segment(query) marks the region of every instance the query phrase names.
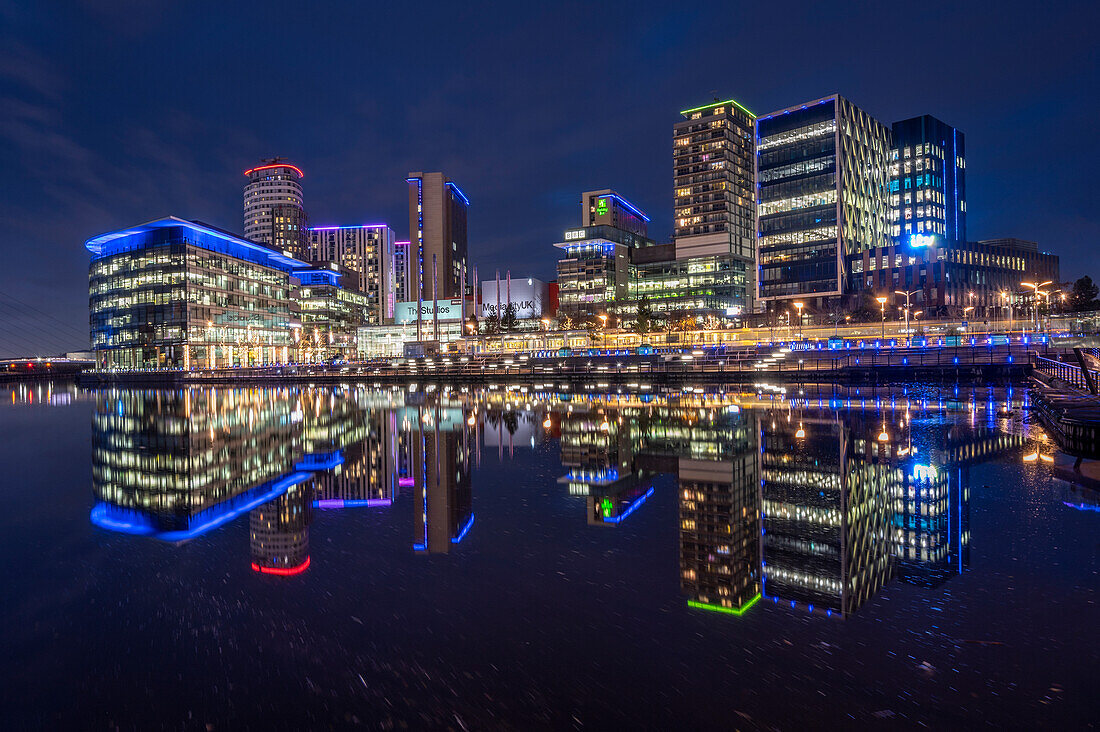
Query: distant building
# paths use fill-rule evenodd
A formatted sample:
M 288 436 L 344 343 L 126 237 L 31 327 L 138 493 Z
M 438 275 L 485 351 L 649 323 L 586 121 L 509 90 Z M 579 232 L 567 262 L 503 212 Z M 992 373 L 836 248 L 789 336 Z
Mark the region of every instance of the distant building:
M 334 262 L 357 274 L 353 288 L 367 298 L 369 313 L 365 323 L 380 324 L 393 316 L 393 306 L 399 300 L 395 297 L 394 286 L 399 280 L 404 284 L 403 276 L 399 277 L 395 271 L 396 263 L 396 248 L 394 231 L 384 224 L 372 225 L 315 227 L 309 229 L 309 260 L 317 263 Z
M 91 340 L 98 368 L 189 368 L 286 363 L 295 360 L 291 301 L 292 273 L 308 267 L 307 263 L 204 224 L 170 217 L 90 238 L 84 245 L 92 255 L 89 274 Z
M 304 210 L 302 188 L 300 182 L 304 175 L 298 167 L 285 163 L 277 158 L 245 171 L 248 182 L 244 189 L 243 203 L 244 219 L 244 238 L 265 244 L 280 251 L 290 251 L 292 256 L 303 260 L 307 258 L 305 232 L 307 225 Z
M 411 172 L 407 177 L 408 189 L 410 243 L 416 253 L 412 265 L 413 285 L 414 291 L 410 300 L 420 296 L 427 300 L 460 297 L 461 283 L 465 280 L 469 285 L 469 275 L 467 271 L 467 213 L 469 201 L 456 184 L 442 173 Z M 435 259 L 438 281 L 438 292 L 433 289 L 433 255 Z
M 412 266 L 415 258 L 411 256 L 410 241 L 396 241 L 394 248 L 394 252 L 391 265 L 391 289 L 394 303 L 409 301 L 415 299 L 414 290 L 414 282 Z M 387 319 L 391 319 L 393 315 L 392 309 L 387 315 Z
M 888 298 L 887 312 L 894 316 L 898 308 L 905 305 L 906 297 L 896 292 L 910 292 L 909 303 L 912 312 L 923 311 L 923 317 L 956 317 L 973 308 L 971 317 L 986 319 L 1012 316 L 1009 308 L 1026 306 L 1035 298 L 1032 290 L 1022 286 L 1022 281 L 1059 283 L 1059 257 L 1041 250 L 1036 243 L 1015 239 L 999 239 L 976 242 L 937 243 L 938 239 L 930 240 L 930 244 L 915 244 L 911 237 L 908 243 L 897 241 L 883 247 L 864 251 L 851 258 L 849 263 L 854 285 L 870 295 Z
M 646 237 L 649 218 L 632 204 L 609 188 L 596 191 L 583 192 L 581 197 L 582 213 L 581 227 L 608 226 L 630 232 L 642 237 Z
M 932 244 L 949 247 L 967 241 L 966 219 L 965 138 L 962 132 L 928 115 L 892 123 L 893 149 L 891 153 L 890 187 L 891 235 L 901 243 L 924 242 L 921 246 Z
M 769 310 L 787 309 L 795 299 L 805 304 L 808 312 L 836 310 L 851 290 L 846 261 L 866 251 L 891 244 L 888 193 L 892 130 L 842 97 L 834 95 L 767 114 L 757 120 L 757 268 L 759 296 Z
M 480 285 L 481 305 L 478 318 L 490 318 L 497 315 L 499 302 L 499 314 L 503 316 L 509 303 L 515 305 L 515 316 L 517 320 L 537 320 L 549 314 L 549 300 L 547 283 L 533 278 L 511 278 L 510 284 L 507 279 L 482 281 Z

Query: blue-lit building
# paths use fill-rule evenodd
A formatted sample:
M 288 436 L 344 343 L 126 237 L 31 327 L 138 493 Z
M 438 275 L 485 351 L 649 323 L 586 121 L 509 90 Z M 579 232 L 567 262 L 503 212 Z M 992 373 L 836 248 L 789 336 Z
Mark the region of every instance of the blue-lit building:
M 294 331 L 298 321 L 292 301 L 293 272 L 310 267 L 305 262 L 202 223 L 169 217 L 90 238 L 84 245 L 92 256 L 89 271 L 89 297 L 91 342 L 99 369 L 179 369 L 225 367 L 286 363 L 296 360 Z
M 891 153 L 890 188 L 891 234 L 897 240 L 919 246 L 950 246 L 968 241 L 966 231 L 965 138 L 962 132 L 929 115 L 925 115 L 892 123 L 893 149 Z

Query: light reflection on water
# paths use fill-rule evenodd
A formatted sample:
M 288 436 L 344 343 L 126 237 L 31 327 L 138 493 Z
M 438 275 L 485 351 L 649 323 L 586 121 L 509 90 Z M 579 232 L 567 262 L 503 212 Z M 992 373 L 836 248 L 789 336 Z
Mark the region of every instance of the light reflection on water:
M 900 596 L 937 607 L 968 583 L 972 551 L 973 471 L 988 463 L 1009 466 L 1026 482 L 1037 482 L 1045 465 L 1026 456 L 1056 453 L 1048 439 L 1026 419 L 1026 390 L 920 387 L 888 389 L 816 387 L 764 388 L 744 393 L 590 394 L 583 397 L 506 388 L 477 392 L 362 389 L 356 387 L 84 391 L 54 386 L 11 391 L 13 405 L 91 405 L 91 500 L 85 507 L 97 541 L 126 542 L 138 566 L 149 542 L 181 553 L 214 537 L 226 551 L 220 558 L 290 592 L 323 571 L 326 583 L 360 565 L 349 560 L 346 532 L 357 516 L 392 526 L 385 551 L 472 561 L 493 554 L 499 538 L 523 531 L 524 506 L 503 509 L 498 499 L 483 506 L 478 494 L 507 492 L 526 505 L 525 493 L 547 493 L 606 553 L 636 541 L 639 531 L 675 535 L 675 556 L 660 560 L 662 594 L 644 596 L 653 612 L 681 611 L 728 622 L 775 612 L 825 624 L 887 611 L 875 598 L 891 585 L 915 588 Z M 1094 495 L 1060 483 L 1051 494 L 1063 507 L 1094 510 Z M 562 558 L 580 550 L 549 537 L 544 544 Z M 239 533 L 221 537 L 232 526 L 247 526 L 247 548 Z

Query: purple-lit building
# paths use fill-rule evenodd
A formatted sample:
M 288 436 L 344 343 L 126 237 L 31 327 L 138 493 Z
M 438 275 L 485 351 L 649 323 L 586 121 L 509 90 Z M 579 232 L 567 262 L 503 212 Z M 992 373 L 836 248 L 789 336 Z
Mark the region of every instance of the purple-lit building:
M 364 324 L 380 324 L 393 316 L 393 304 L 401 299 L 395 298 L 395 291 L 399 278 L 395 271 L 395 256 L 396 244 L 394 231 L 385 224 L 367 224 L 350 226 L 326 226 L 309 228 L 308 256 L 311 261 L 323 264 L 334 263 L 358 274 L 354 287 L 366 297 L 370 314 Z M 407 288 L 402 280 L 401 285 Z

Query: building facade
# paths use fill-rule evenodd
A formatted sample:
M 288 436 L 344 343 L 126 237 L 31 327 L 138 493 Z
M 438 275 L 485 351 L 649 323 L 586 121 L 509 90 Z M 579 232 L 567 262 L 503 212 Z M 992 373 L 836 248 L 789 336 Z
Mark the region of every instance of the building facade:
M 299 167 L 281 162 L 277 157 L 245 172 L 248 182 L 244 189 L 243 203 L 244 219 L 244 238 L 267 245 L 280 251 L 288 251 L 297 259 L 307 259 L 305 231 L 307 227 L 301 182 L 304 175 Z
M 408 188 L 410 245 L 416 252 L 412 266 L 414 298 L 441 299 L 459 297 L 463 282 L 468 282 L 467 263 L 467 214 L 469 201 L 457 185 L 442 173 L 411 172 L 407 178 Z M 433 256 L 435 263 L 438 292 L 433 277 Z
M 356 341 L 359 327 L 366 324 L 376 312 L 376 303 L 355 288 L 354 283 L 359 279 L 359 273 L 345 269 L 324 268 L 295 271 L 295 279 L 298 284 L 291 293 L 300 313 L 301 330 L 295 337 L 299 361 L 310 363 L 333 359 L 350 360 L 356 358 Z M 352 287 L 343 286 L 350 281 Z
M 965 138 L 962 132 L 929 115 L 925 115 L 893 123 L 892 128 L 893 148 L 891 152 L 890 197 L 891 234 L 897 241 L 922 246 L 938 245 L 950 247 L 967 241 L 966 225 Z
M 699 258 L 703 270 L 729 272 L 729 277 L 706 283 L 685 299 L 708 303 L 693 309 L 696 316 L 715 315 L 725 317 L 753 307 L 755 288 L 753 284 L 755 253 L 755 207 L 754 172 L 756 143 L 754 115 L 733 99 L 681 111 L 683 119 L 674 126 L 673 156 L 674 174 L 674 232 L 676 260 L 689 260 L 683 269 L 693 271 L 701 268 L 689 261 Z
M 364 296 L 368 303 L 368 319 L 364 322 L 377 325 L 392 317 L 395 301 L 394 284 L 400 279 L 395 271 L 396 245 L 394 231 L 384 224 L 375 225 L 316 227 L 309 229 L 309 260 L 321 264 L 332 262 L 355 273 L 355 281 L 352 287 Z
M 84 245 L 92 255 L 89 272 L 90 337 L 98 368 L 151 369 L 236 366 L 286 363 L 294 360 L 292 331 L 296 318 L 291 305 L 292 272 L 309 266 L 304 262 L 209 226 L 171 217 L 91 238 Z
M 787 306 L 787 300 L 800 300 L 811 311 L 833 310 L 840 299 L 852 290 L 846 265 L 849 257 L 890 244 L 889 197 L 891 145 L 891 130 L 838 94 L 771 113 L 758 119 L 756 129 L 757 223 L 757 270 L 759 298 L 769 310 Z
M 565 251 L 565 256 L 557 263 L 557 270 L 559 315 L 575 320 L 606 315 L 625 305 L 629 295 L 631 256 L 633 250 L 653 246 L 651 239 L 607 225 L 565 230 L 562 241 L 553 245 Z
M 849 265 L 854 284 L 870 296 L 886 296 L 890 313 L 905 305 L 907 292 L 911 312 L 922 311 L 923 317 L 958 317 L 972 312 L 971 318 L 989 319 L 1012 316 L 1012 307 L 1025 305 L 1034 292 L 1020 283 L 1059 282 L 1059 257 L 1040 250 L 1036 243 L 1015 239 L 1005 239 L 937 244 L 937 239 L 926 245 L 913 246 L 914 237 L 907 242 L 896 240 L 887 246 L 862 252 L 849 259 Z
M 609 188 L 596 191 L 582 192 L 581 200 L 582 214 L 581 227 L 602 226 L 610 226 L 646 238 L 649 218 L 632 204 Z

